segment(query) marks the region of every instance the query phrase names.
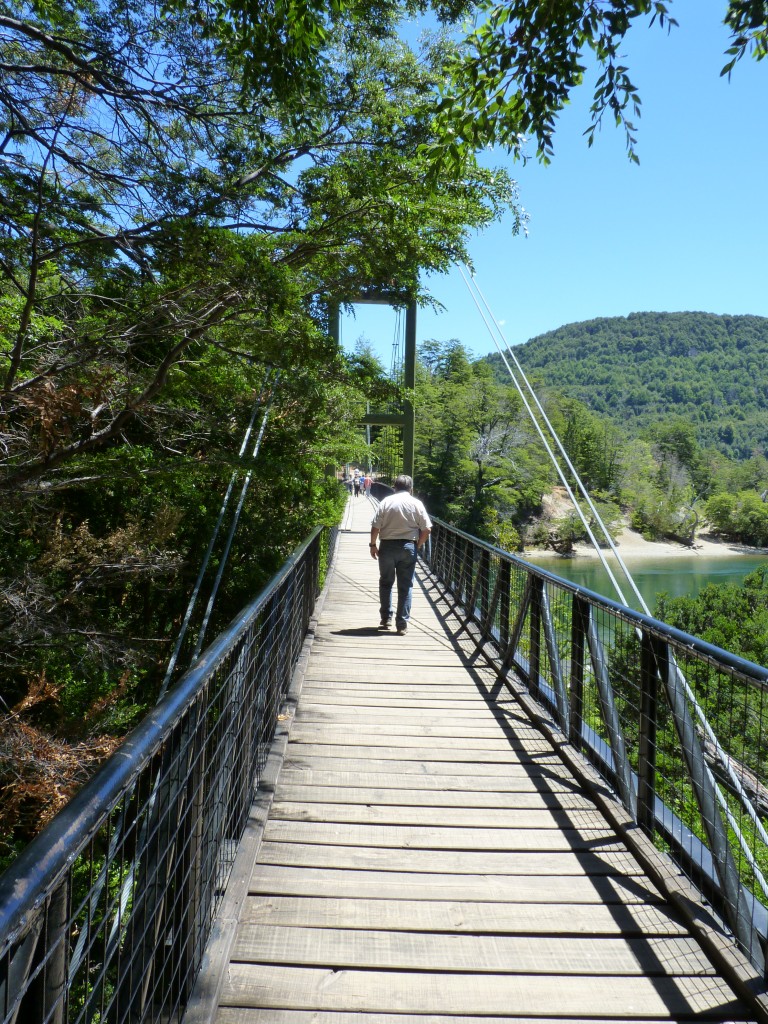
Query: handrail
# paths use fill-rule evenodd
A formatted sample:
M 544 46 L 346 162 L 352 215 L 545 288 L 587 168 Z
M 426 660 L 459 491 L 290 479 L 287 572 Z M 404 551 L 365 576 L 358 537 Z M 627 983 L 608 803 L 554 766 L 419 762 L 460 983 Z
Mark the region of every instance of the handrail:
M 602 608 L 626 622 L 632 622 L 660 638 L 668 638 L 684 646 L 688 646 L 703 658 L 711 658 L 714 663 L 728 666 L 768 693 L 768 667 L 761 666 L 646 614 L 559 576 L 516 555 L 470 534 L 436 517 L 432 517 L 433 523 L 438 527 L 449 530 L 458 537 L 471 542 L 477 549 L 481 549 L 521 567 L 530 575 L 551 583 L 573 595 L 582 597 L 593 606 Z
M 436 518 L 425 562 L 462 609 L 464 629 L 473 623 L 477 641 L 494 647 L 503 673 L 513 669 L 563 732 L 617 792 L 626 810 L 652 839 L 669 854 L 726 919 L 743 951 L 762 974 L 766 968 L 765 947 L 768 940 L 768 909 L 761 901 L 768 862 L 768 845 L 761 819 L 768 815 L 768 669 L 550 573 Z M 717 736 L 706 710 L 719 717 Z M 732 713 L 719 712 L 726 702 Z
M 49 888 L 68 867 L 73 849 L 80 849 L 89 842 L 100 825 L 103 807 L 113 804 L 119 794 L 125 791 L 145 764 L 156 752 L 163 739 L 198 697 L 211 674 L 230 650 L 234 641 L 259 613 L 275 588 L 279 586 L 323 529 L 317 526 L 312 534 L 294 552 L 258 595 L 214 641 L 193 666 L 125 739 L 115 752 L 56 816 L 43 832 L 32 841 L 13 863 L 12 870 L 0 875 L 0 936 L 13 936 L 15 927 L 23 926 L 26 915 L 35 908 L 39 894 Z
M 323 565 L 332 559 L 336 530 L 317 526 L 257 596 L 220 635 L 42 833 L 35 838 L 0 879 L 0 1023 L 5 1024 L 63 1024 L 70 1021 L 170 1020 L 182 1008 L 190 990 L 262 769 L 283 698 L 301 650 L 319 588 Z M 87 955 L 74 955 L 74 936 L 86 931 Z

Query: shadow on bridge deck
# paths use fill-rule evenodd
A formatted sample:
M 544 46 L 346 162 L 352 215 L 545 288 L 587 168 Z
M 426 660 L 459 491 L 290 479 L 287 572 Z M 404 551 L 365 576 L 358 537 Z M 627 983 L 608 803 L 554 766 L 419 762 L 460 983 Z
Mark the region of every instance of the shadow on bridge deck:
M 492 1024 L 502 1020 L 742 1020 L 750 1017 L 572 773 L 511 691 L 454 639 L 459 627 L 435 586 L 421 575 L 416 591 L 409 635 L 378 634 L 377 567 L 367 548 L 372 505 L 363 497 L 351 500 L 336 564 L 321 604 L 311 654 L 295 687 L 301 694 L 279 771 L 255 810 L 186 1024 L 305 1024 L 385 1024 L 408 1021 Z

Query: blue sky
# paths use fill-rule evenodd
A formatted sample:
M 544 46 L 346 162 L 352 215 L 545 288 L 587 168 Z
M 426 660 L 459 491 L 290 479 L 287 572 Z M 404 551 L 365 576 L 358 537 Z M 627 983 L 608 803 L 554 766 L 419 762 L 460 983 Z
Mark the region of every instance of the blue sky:
M 623 53 L 642 100 L 642 116 L 637 123 L 639 167 L 627 160 L 623 130 L 606 123 L 590 149 L 581 133 L 587 127 L 594 77 L 590 75 L 558 122 L 553 163 L 545 168 L 533 160 L 522 166 L 501 155 L 491 162 L 505 164 L 519 184 L 520 200 L 530 217 L 527 237 L 511 235 L 511 218 L 472 238 L 470 246 L 477 282 L 509 344 L 516 344 L 567 323 L 640 311 L 701 311 L 768 316 L 768 66 L 744 57 L 730 79 L 720 77 L 728 36 L 722 22 L 726 0 L 675 0 L 670 6 L 680 25 L 670 32 L 638 23 L 627 38 Z M 446 311 L 418 311 L 418 340 L 458 338 L 478 357 L 496 348 L 458 271 L 425 282 Z M 362 334 L 388 364 L 397 327 L 395 315 L 383 307 L 357 307 L 356 319 L 344 318 L 341 343 L 348 350 Z

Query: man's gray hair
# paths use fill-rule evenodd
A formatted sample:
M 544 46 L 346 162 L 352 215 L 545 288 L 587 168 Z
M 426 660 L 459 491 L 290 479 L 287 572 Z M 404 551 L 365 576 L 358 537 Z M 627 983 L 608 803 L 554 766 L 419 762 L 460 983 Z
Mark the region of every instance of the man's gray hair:
M 411 493 L 413 488 L 413 481 L 411 477 L 402 473 L 395 480 L 393 485 L 395 491 L 406 491 Z

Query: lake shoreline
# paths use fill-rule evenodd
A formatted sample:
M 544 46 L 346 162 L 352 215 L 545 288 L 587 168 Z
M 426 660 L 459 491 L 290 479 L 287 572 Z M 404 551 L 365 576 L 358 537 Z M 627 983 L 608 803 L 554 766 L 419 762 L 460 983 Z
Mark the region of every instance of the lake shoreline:
M 678 543 L 649 541 L 637 532 L 626 527 L 616 538 L 615 545 L 622 560 L 653 558 L 661 558 L 666 559 L 703 557 L 708 558 L 731 558 L 738 555 L 768 556 L 768 548 L 752 547 L 718 539 L 706 534 L 697 535 L 692 547 Z M 521 556 L 526 559 L 539 557 L 563 559 L 563 561 L 599 559 L 599 554 L 591 545 L 580 543 L 575 545 L 574 552 L 568 555 L 561 555 L 552 550 L 537 548 L 525 549 Z M 602 553 L 612 558 L 611 548 L 602 548 Z

